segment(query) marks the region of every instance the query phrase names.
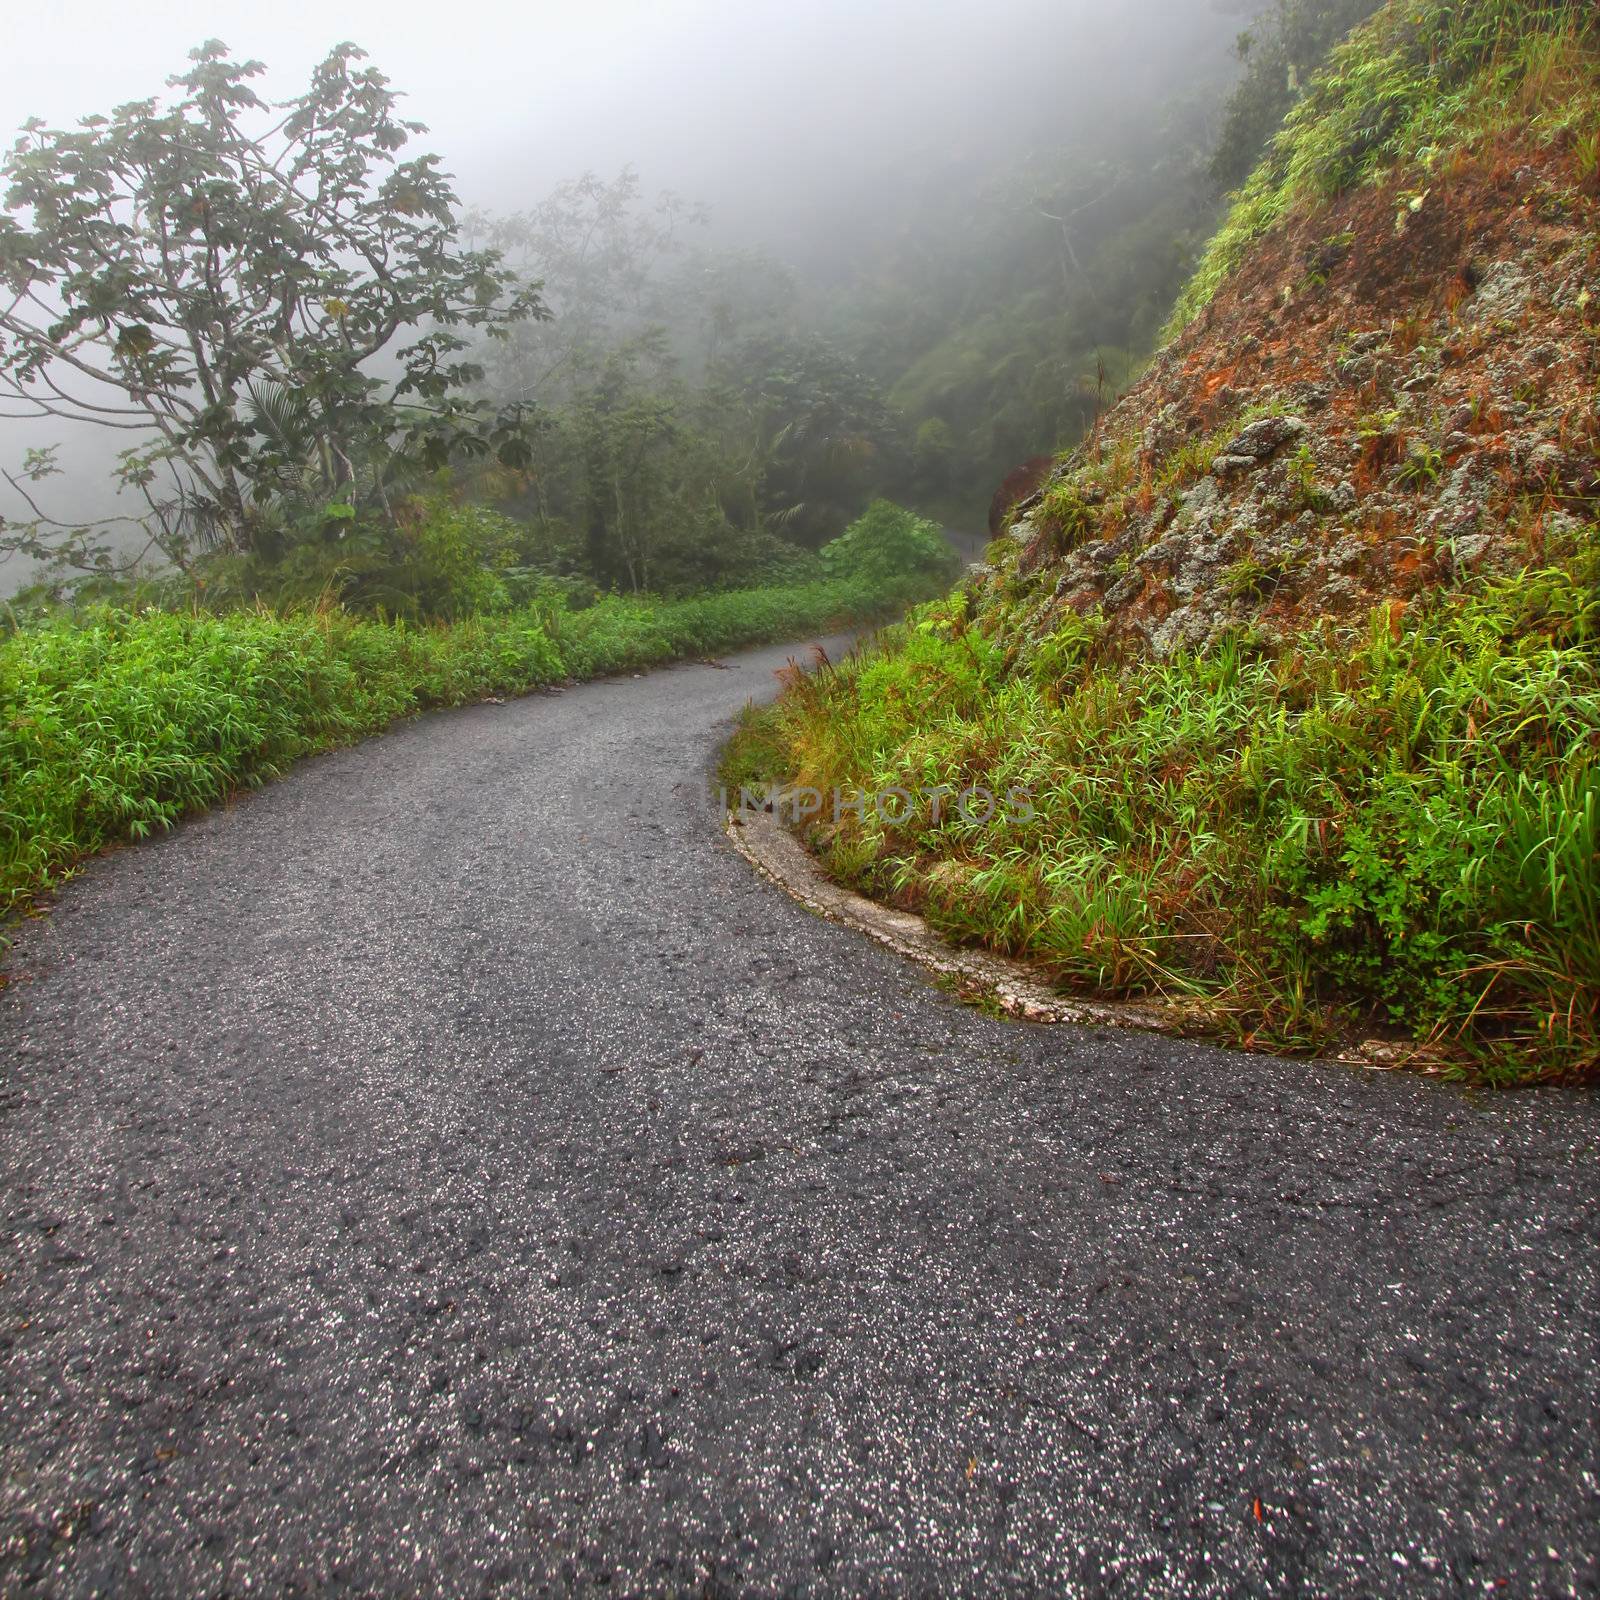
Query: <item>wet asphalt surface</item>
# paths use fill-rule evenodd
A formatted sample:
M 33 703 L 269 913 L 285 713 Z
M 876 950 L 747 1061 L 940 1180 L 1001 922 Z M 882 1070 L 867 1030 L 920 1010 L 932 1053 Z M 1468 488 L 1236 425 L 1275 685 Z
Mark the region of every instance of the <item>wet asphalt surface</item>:
M 0 1286 L 0 1592 L 114 1596 L 601 1594 L 1595 1594 L 1600 1583 L 1600 1099 L 1572 1092 L 1501 1096 L 1134 1035 L 1008 1024 L 956 1004 L 892 955 L 799 909 L 754 876 L 721 838 L 706 775 L 727 715 L 770 686 L 782 649 L 421 720 L 90 869 L 19 935 L 0 1008 L 4 1279 Z

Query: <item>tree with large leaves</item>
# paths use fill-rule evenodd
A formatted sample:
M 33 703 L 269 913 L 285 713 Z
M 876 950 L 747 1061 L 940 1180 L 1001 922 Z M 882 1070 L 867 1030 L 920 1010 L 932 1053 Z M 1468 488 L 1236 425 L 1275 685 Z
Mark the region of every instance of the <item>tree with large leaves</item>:
M 519 407 L 490 411 L 475 395 L 482 369 L 463 355 L 471 339 L 547 315 L 536 285 L 522 282 L 497 252 L 463 245 L 450 181 L 432 154 L 400 159 L 421 124 L 398 115 L 398 94 L 355 46 L 342 43 L 315 69 L 307 91 L 283 104 L 268 103 L 251 86 L 262 64 L 236 61 L 214 40 L 191 53 L 189 71 L 170 80 L 171 102 L 137 101 L 63 131 L 30 121 L 0 169 L 6 185 L 0 221 L 0 417 L 53 418 L 130 430 L 119 476 L 143 498 L 138 520 L 168 557 L 181 562 L 198 547 L 262 549 L 289 518 L 320 502 L 345 518 L 365 508 L 386 515 L 394 484 L 462 457 L 521 462 L 527 450 Z M 89 567 L 114 564 L 107 527 L 51 524 L 28 482 L 51 473 L 50 452 L 33 452 L 22 474 L 6 474 L 39 515 L 0 530 L 0 547 Z

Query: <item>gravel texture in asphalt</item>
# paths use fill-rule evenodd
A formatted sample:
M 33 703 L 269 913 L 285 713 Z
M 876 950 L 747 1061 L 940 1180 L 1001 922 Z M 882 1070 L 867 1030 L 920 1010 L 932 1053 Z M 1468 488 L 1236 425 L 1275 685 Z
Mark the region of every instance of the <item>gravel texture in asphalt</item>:
M 707 773 L 728 717 L 792 652 L 775 650 L 420 720 L 89 869 L 18 935 L 0 1011 L 5 1258 L 0 1286 L 0 1592 L 119 1596 L 607 1594 L 1592 1594 L 1600 1584 L 1599 1100 L 1574 1092 L 1497 1095 L 1136 1035 L 1004 1023 L 953 1002 L 897 957 L 796 907 L 755 876 L 722 839 Z

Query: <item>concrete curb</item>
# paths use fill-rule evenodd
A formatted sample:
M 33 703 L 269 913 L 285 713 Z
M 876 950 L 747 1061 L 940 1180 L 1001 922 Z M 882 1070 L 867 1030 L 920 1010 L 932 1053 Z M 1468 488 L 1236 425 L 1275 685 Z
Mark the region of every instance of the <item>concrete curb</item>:
M 990 953 L 951 946 L 916 914 L 890 909 L 832 881 L 796 836 L 769 812 L 743 812 L 728 819 L 724 830 L 735 848 L 752 867 L 797 901 L 826 919 L 848 925 L 920 966 L 951 979 L 969 993 L 990 1000 L 1011 1017 L 1033 1023 L 1125 1028 L 1179 1037 L 1215 1036 L 1216 1030 L 1202 1005 L 1094 1000 L 1061 994 L 1025 963 Z M 1443 1056 L 1413 1043 L 1368 1038 L 1336 1050 L 1324 1059 L 1372 1070 L 1442 1071 L 1448 1063 Z

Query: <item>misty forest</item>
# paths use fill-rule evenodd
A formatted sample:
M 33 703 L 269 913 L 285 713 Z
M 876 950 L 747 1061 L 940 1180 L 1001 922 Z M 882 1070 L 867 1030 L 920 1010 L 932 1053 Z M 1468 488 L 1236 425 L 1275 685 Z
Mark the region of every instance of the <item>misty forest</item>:
M 63 131 L 31 124 L 8 160 L 7 274 L 21 292 L 5 317 L 7 416 L 122 429 L 112 469 L 123 492 L 108 516 L 79 522 L 83 490 L 61 482 L 52 438 L 10 463 L 5 549 L 38 562 L 15 606 L 28 610 L 108 598 L 293 603 L 327 597 L 358 611 L 441 619 L 560 593 L 681 594 L 816 576 L 816 555 L 878 496 L 975 538 L 1007 473 L 1074 445 L 1147 359 L 1221 203 L 1277 121 L 1279 60 L 1306 25 L 1291 12 L 1257 22 L 1246 80 L 1225 103 L 1234 68 L 1217 15 L 1188 30 L 1207 71 L 1197 80 L 1187 50 L 1148 70 L 1143 98 L 1061 118 L 1024 161 L 887 177 L 882 195 L 849 198 L 878 214 L 798 268 L 763 248 L 721 242 L 706 204 L 649 187 L 647 164 L 576 176 L 510 210 L 466 209 L 399 92 L 359 47 L 339 44 L 293 100 L 267 101 L 260 66 L 209 42 L 165 91 Z M 1317 7 L 1310 38 L 1324 44 L 1352 6 Z
M 1002 0 L 1001 6 L 535 5 L 523 17 L 313 14 L 72 0 L 43 13 L 0 87 L 16 131 L 0 163 L 0 1123 L 8 1167 L 0 1591 L 55 1593 L 1115 1593 L 1592 1593 L 1600 1038 L 1600 17 L 1590 0 Z

